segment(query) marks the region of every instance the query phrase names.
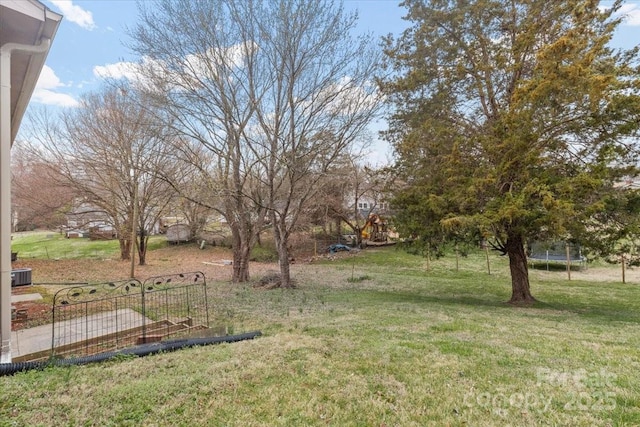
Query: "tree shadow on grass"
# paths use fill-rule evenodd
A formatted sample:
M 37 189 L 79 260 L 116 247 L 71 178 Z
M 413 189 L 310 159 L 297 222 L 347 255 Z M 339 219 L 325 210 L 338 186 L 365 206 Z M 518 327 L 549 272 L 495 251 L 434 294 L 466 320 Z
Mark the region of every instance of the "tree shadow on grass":
M 525 306 L 514 306 L 508 303 L 508 295 L 486 294 L 481 296 L 468 294 L 434 295 L 394 290 L 367 290 L 366 301 L 386 303 L 434 304 L 440 306 L 454 306 L 477 307 L 486 310 L 487 308 L 511 310 L 515 312 L 522 311 L 531 314 L 538 314 L 542 316 L 557 316 L 563 313 L 569 313 L 600 321 L 640 322 L 640 310 L 635 306 L 621 307 L 605 300 L 599 304 L 577 300 L 573 301 L 553 302 L 538 301 L 533 304 Z
M 474 307 L 484 307 L 505 308 L 510 306 L 505 301 L 501 301 L 497 295 L 495 299 L 483 298 L 466 294 L 460 294 L 447 296 L 439 295 L 418 294 L 414 292 L 391 290 L 367 290 L 367 300 L 374 302 L 399 303 L 413 303 L 417 304 L 432 303 L 451 305 L 461 305 Z
M 627 322 L 640 323 L 640 311 L 635 307 L 627 307 L 613 306 L 612 303 L 608 304 L 597 304 L 577 301 L 575 302 L 540 302 L 534 307 L 541 310 L 545 310 L 555 315 L 559 313 L 571 313 L 589 319 L 595 319 L 606 322 Z

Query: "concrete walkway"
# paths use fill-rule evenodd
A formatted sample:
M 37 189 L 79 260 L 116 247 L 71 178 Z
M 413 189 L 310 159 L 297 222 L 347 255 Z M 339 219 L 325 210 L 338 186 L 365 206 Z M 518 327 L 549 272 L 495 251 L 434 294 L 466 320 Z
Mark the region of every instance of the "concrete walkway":
M 22 302 L 31 301 L 35 301 L 43 299 L 43 297 L 38 293 L 31 293 L 29 294 L 20 294 L 12 295 L 11 298 L 11 303 Z
M 56 323 L 56 340 L 55 347 L 66 345 L 101 336 L 123 331 L 142 326 L 143 322 L 148 325 L 154 322 L 131 309 L 121 309 L 113 311 L 98 313 L 90 316 L 73 319 Z M 15 358 L 42 351 L 51 349 L 53 340 L 53 323 L 16 331 L 12 331 L 11 344 L 11 350 L 12 358 Z

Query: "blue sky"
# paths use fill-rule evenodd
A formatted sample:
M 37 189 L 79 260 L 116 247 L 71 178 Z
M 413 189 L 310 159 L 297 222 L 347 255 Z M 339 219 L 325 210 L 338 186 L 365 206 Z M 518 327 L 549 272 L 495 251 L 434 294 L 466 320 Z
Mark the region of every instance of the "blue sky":
M 97 89 L 100 84 L 100 71 L 106 68 L 112 69 L 120 62 L 133 61 L 137 58 L 124 46 L 128 39 L 126 28 L 135 26 L 137 14 L 136 1 L 129 0 L 41 0 L 51 9 L 64 15 L 39 82 L 38 89 L 31 100 L 35 104 L 44 104 L 62 106 L 74 106 L 82 93 Z M 390 0 L 348 0 L 344 2 L 346 9 L 357 9 L 360 15 L 358 29 L 364 31 L 370 31 L 379 37 L 391 33 L 399 34 L 407 25 L 402 19 L 405 10 L 399 7 L 399 2 Z
M 64 15 L 63 19 L 42 72 L 30 104 L 69 107 L 76 106 L 81 94 L 99 89 L 101 82 L 101 73 L 108 69 L 112 72 L 118 69 L 117 63 L 137 60 L 136 58 L 124 45 L 128 39 L 126 28 L 134 26 L 137 18 L 137 7 L 135 0 L 40 0 L 51 9 Z M 378 37 L 391 33 L 398 35 L 408 25 L 402 18 L 406 11 L 394 0 L 344 0 L 345 7 L 350 10 L 357 9 L 359 13 L 358 30 L 372 32 Z M 625 3 L 622 10 L 627 16 L 624 25 L 620 26 L 613 45 L 627 48 L 640 44 L 640 0 L 633 0 Z M 601 1 L 602 6 L 610 5 L 612 1 Z
M 82 93 L 97 89 L 100 84 L 100 70 L 123 61 L 132 61 L 136 59 L 123 44 L 127 41 L 126 28 L 135 25 L 137 14 L 136 2 L 132 0 L 43 0 L 48 7 L 64 16 L 38 84 L 32 103 L 62 106 L 74 106 Z M 358 30 L 370 31 L 379 36 L 391 33 L 398 34 L 406 27 L 406 23 L 402 18 L 405 10 L 399 6 L 399 1 L 389 0 L 347 0 L 344 5 L 349 9 L 357 9 L 360 17 Z M 626 2 L 624 10 L 628 15 L 625 25 L 621 26 L 614 43 L 619 46 L 629 47 L 640 44 L 640 2 Z M 612 3 L 603 1 L 603 6 Z

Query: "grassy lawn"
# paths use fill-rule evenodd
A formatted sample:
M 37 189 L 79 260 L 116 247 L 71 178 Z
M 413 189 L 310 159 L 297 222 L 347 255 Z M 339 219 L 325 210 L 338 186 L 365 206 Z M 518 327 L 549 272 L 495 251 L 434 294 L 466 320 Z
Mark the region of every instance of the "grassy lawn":
M 119 256 L 119 244 L 117 240 L 96 240 L 92 241 L 87 238 L 67 238 L 62 233 L 50 231 L 34 231 L 36 232 L 15 233 L 12 237 L 11 252 L 17 252 L 20 259 L 36 258 L 41 259 L 84 259 L 88 258 L 101 259 L 111 258 Z M 150 236 L 149 251 L 166 245 L 166 236 Z
M 541 426 L 640 426 L 640 333 L 640 286 L 608 282 L 567 281 L 564 272 L 542 276 L 532 273 L 532 292 L 541 302 L 531 308 L 514 308 L 503 303 L 510 297 L 510 281 L 505 258 L 492 256 L 491 276 L 487 274 L 484 252 L 461 259 L 458 272 L 452 256 L 433 261 L 427 273 L 425 260 L 390 247 L 364 250 L 360 255 L 293 266 L 299 289 L 265 291 L 248 285 L 211 284 L 216 321 L 230 324 L 234 333 L 260 329 L 264 335 L 252 341 L 191 349 L 142 358 L 129 358 L 96 365 L 50 368 L 0 378 L 0 425 L 112 425 L 303 426 L 310 425 L 357 426 Z

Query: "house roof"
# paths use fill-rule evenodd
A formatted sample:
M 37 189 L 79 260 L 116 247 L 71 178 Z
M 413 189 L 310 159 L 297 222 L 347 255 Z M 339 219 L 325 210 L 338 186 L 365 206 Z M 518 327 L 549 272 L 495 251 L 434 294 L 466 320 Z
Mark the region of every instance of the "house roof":
M 63 16 L 50 10 L 37 0 L 0 0 L 0 46 L 10 43 L 38 46 L 43 38 L 53 40 Z M 11 128 L 11 141 L 14 141 L 26 109 L 46 59 L 47 54 L 31 55 L 17 51 L 11 55 L 11 92 L 10 96 Z

